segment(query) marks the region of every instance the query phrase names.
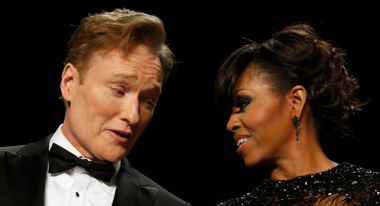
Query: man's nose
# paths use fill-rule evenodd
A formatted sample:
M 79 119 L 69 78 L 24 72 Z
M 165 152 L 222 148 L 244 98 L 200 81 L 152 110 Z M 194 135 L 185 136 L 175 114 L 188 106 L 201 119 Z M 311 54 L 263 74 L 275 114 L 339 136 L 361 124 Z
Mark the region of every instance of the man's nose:
M 128 122 L 128 124 L 133 125 L 137 124 L 139 121 L 139 105 L 140 103 L 138 98 L 137 95 L 128 95 L 130 96 L 126 97 L 123 103 L 123 105 L 121 115 L 122 120 Z

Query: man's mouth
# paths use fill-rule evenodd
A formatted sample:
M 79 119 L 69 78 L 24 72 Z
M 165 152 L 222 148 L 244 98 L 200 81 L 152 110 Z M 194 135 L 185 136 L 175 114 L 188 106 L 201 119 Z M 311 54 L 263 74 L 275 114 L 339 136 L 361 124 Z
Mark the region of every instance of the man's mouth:
M 129 139 L 130 138 L 130 134 L 128 133 L 127 133 L 120 131 L 114 131 L 116 134 L 126 139 Z

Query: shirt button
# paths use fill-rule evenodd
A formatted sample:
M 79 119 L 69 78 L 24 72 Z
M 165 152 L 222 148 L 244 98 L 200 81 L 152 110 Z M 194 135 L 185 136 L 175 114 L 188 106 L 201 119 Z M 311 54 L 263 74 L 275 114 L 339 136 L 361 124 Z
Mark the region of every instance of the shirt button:
M 79 197 L 81 195 L 77 192 L 75 192 L 76 197 Z

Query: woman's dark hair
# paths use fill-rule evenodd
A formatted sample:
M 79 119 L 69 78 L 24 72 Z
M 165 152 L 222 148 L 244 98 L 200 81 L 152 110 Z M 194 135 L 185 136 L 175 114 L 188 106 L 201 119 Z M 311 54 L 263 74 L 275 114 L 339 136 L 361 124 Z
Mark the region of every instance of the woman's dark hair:
M 238 78 L 247 67 L 252 64 L 258 65 L 261 71 L 265 72 L 271 80 L 273 91 L 279 94 L 287 92 L 295 85 L 302 85 L 307 91 L 308 95 L 307 102 L 310 106 L 313 113 L 314 120 L 320 140 L 326 140 L 332 137 L 340 137 L 348 135 L 347 121 L 354 112 L 360 110 L 365 103 L 361 102 L 356 98 L 356 94 L 359 87 L 357 80 L 347 72 L 345 65 L 345 53 L 342 49 L 335 47 L 329 42 L 321 38 L 314 28 L 307 24 L 303 23 L 297 23 L 289 26 L 274 34 L 272 38 L 261 43 L 252 42 L 243 46 L 235 51 L 228 57 L 219 70 L 217 75 L 215 87 L 217 101 L 218 105 L 230 107 L 232 102 L 232 96 L 233 88 Z

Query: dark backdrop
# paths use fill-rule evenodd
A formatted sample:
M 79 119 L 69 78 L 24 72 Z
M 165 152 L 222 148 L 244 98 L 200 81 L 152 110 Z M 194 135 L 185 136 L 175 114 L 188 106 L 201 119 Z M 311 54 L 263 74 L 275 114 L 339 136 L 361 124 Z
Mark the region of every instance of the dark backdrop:
M 377 118 L 380 114 L 379 81 L 377 76 L 379 53 L 379 34 L 378 30 L 379 8 L 374 2 L 360 1 L 310 1 L 303 3 L 292 1 L 244 1 L 240 0 L 220 1 L 176 1 L 172 0 L 140 1 L 117 1 L 83 0 L 81 1 L 49 1 L 52 3 L 39 3 L 35 1 L 15 2 L 1 8 L 1 86 L 1 131 L 0 146 L 22 144 L 37 140 L 53 132 L 62 121 L 64 108 L 58 98 L 60 94 L 59 85 L 67 41 L 80 19 L 91 13 L 103 10 L 112 10 L 116 7 L 124 7 L 158 15 L 165 23 L 168 35 L 168 43 L 175 53 L 178 61 L 176 71 L 166 84 L 154 117 L 150 125 L 128 157 L 135 167 L 177 195 L 197 205 L 213 205 L 222 200 L 248 191 L 257 180 L 261 173 L 245 168 L 241 159 L 235 154 L 232 139 L 225 131 L 224 122 L 215 110 L 213 99 L 213 81 L 218 68 L 226 57 L 243 43 L 242 36 L 258 41 L 269 38 L 271 34 L 289 23 L 304 21 L 311 23 L 326 38 L 334 41 L 348 52 L 348 69 L 360 79 L 362 96 L 371 100 L 366 109 L 354 117 L 350 125 L 358 139 L 338 142 L 330 146 L 329 154 L 336 162 L 347 161 L 372 169 L 380 170 L 379 136 L 376 129 Z

